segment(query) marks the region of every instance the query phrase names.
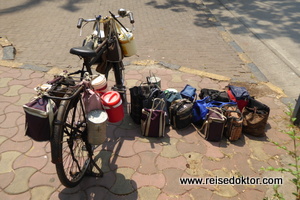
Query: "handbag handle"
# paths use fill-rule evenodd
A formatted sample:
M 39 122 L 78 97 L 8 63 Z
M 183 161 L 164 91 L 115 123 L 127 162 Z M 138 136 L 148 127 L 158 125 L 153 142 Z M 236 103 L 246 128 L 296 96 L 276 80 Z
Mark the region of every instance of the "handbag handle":
M 159 104 L 161 104 L 161 110 L 164 110 L 165 105 L 165 101 L 163 99 L 159 98 L 155 98 L 153 101 L 151 110 L 154 110 L 158 108 Z M 155 101 L 160 101 L 156 104 L 155 106 Z
M 220 108 L 216 107 L 207 107 L 207 109 L 215 113 L 220 116 L 223 120 L 226 120 L 226 117 L 222 114 L 222 110 Z

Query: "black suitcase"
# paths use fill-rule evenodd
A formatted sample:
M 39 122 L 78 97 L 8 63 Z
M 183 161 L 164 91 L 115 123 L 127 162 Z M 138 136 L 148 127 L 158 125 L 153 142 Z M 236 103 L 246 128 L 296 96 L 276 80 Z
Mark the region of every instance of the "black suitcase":
M 173 101 L 169 109 L 170 118 L 170 122 L 173 128 L 177 129 L 181 129 L 186 127 L 190 125 L 191 124 L 192 116 L 193 103 L 190 100 L 186 99 L 179 99 L 174 101 Z

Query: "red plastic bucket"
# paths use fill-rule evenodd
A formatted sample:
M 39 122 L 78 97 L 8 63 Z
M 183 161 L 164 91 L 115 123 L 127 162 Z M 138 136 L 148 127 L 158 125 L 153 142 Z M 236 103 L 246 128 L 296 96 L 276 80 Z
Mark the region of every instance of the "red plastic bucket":
M 104 93 L 101 97 L 102 104 L 108 115 L 108 121 L 113 123 L 121 121 L 124 117 L 124 113 L 121 96 L 120 95 L 118 92 L 114 91 L 109 91 L 105 93 Z

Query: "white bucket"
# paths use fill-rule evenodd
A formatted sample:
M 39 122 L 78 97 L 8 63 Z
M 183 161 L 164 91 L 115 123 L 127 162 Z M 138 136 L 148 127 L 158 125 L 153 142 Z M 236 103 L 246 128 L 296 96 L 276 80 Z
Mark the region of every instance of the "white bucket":
M 135 42 L 133 34 L 124 30 L 124 28 L 121 28 L 121 33 L 118 38 L 121 45 L 122 51 L 124 55 L 124 56 L 129 57 L 136 54 L 137 51 Z
M 95 145 L 99 145 L 103 143 L 106 139 L 106 122 L 108 118 L 108 116 L 106 112 L 101 110 L 94 110 L 90 112 L 89 111 L 87 118 L 88 137 L 88 139 L 89 143 Z
M 91 81 L 91 83 L 96 92 L 102 94 L 106 92 L 107 92 L 107 82 L 105 76 L 106 75 L 100 74 L 99 76 Z

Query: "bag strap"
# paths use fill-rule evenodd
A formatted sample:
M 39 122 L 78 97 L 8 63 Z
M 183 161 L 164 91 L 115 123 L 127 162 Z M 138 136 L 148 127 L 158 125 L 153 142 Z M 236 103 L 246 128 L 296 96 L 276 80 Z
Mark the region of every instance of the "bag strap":
M 222 114 L 222 110 L 220 108 L 216 107 L 207 107 L 208 110 L 213 112 L 220 116 L 223 120 L 226 120 L 226 117 Z
M 159 104 L 161 105 L 161 110 L 164 110 L 165 105 L 165 101 L 163 99 L 159 98 L 155 98 L 153 101 L 151 110 L 154 110 L 158 108 Z M 155 106 L 155 101 L 160 101 L 158 102 Z

